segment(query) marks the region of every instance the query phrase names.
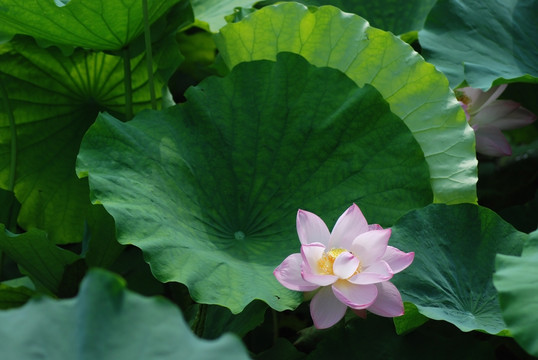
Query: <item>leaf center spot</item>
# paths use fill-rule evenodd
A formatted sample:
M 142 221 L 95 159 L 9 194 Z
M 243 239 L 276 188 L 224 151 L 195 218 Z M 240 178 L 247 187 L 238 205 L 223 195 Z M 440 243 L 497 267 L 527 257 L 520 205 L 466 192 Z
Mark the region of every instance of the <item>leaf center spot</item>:
M 244 232 L 240 231 L 238 231 L 234 233 L 234 236 L 236 240 L 242 240 L 246 237 L 245 236 Z

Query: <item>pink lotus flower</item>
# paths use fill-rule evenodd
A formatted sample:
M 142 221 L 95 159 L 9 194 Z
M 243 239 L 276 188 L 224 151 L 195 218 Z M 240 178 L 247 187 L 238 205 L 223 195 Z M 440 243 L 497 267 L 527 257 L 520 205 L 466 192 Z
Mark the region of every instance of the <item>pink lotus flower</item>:
M 486 93 L 479 89 L 468 87 L 456 89 L 456 95 L 465 112 L 469 124 L 475 132 L 477 152 L 491 156 L 508 156 L 512 153 L 510 145 L 501 130 L 507 130 L 522 127 L 531 123 L 536 120 L 536 115 L 524 108 L 518 103 L 508 100 L 496 100 L 506 88 L 507 84 L 490 88 Z
M 387 245 L 392 231 L 377 225 L 369 225 L 357 205 L 353 204 L 338 220 L 331 234 L 325 224 L 317 215 L 300 209 L 297 215 L 297 230 L 301 246 L 301 252 L 288 256 L 274 271 L 275 278 L 286 288 L 297 291 L 311 291 L 319 289 L 310 303 L 311 315 L 316 328 L 321 329 L 330 327 L 342 319 L 348 307 L 364 318 L 366 309 L 375 314 L 386 317 L 395 317 L 404 314 L 403 303 L 399 291 L 389 280 L 397 273 L 408 267 L 414 259 L 414 252 L 406 253 Z

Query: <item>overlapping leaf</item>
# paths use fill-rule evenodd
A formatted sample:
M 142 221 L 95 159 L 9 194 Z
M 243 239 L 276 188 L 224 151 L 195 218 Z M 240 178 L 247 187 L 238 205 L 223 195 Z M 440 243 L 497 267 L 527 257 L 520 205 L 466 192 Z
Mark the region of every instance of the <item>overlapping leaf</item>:
M 456 87 L 465 80 L 469 86 L 486 90 L 493 85 L 509 82 L 538 82 L 538 60 L 536 56 L 538 45 L 538 37 L 529 35 L 535 33 L 538 14 L 538 7 L 535 1 L 505 0 L 490 1 L 472 0 L 439 0 L 430 13 L 419 36 L 425 58 L 432 63 L 448 77 L 451 86 Z
M 27 0 L 29 1 L 3 0 L 0 4 L 0 32 L 29 35 L 35 38 L 56 44 L 89 48 L 96 50 L 120 50 L 144 32 L 142 1 L 138 0 L 127 0 L 119 1 L 97 0 L 88 1 L 80 0 L 71 0 L 64 6 L 58 6 L 55 1 Z M 181 0 L 148 0 L 148 20 L 150 24 L 160 18 L 164 13 Z
M 82 245 L 84 259 L 89 267 L 98 267 L 107 268 L 115 262 L 124 249 L 124 247 L 118 243 L 115 237 L 115 225 L 112 217 L 106 212 L 102 206 L 94 205 L 89 208 L 86 221 L 88 230 L 85 235 Z
M 279 56 L 279 62 L 259 61 L 237 65 L 226 78 L 209 78 L 187 92 L 187 103 L 158 112 L 142 112 L 127 124 L 103 113 L 85 135 L 76 166 L 80 176 L 88 175 L 93 199 L 101 203 L 115 217 L 119 242 L 133 244 L 141 248 L 155 275 L 161 281 L 178 281 L 187 285 L 193 298 L 198 302 L 224 305 L 237 313 L 254 299 L 261 299 L 277 310 L 291 309 L 301 301 L 300 294 L 287 290 L 276 281 L 272 272 L 284 258 L 300 248 L 295 229 L 296 211 L 301 208 L 316 212 L 329 222 L 334 220 L 353 202 L 357 202 L 370 221 L 388 225 L 409 210 L 430 203 L 432 198 L 426 162 L 419 147 L 407 127 L 393 114 L 379 93 L 371 86 L 359 87 L 338 70 L 311 66 L 302 57 L 289 53 Z
M 451 322 L 463 331 L 480 330 L 495 334 L 507 329 L 501 314 L 497 292 L 494 287 L 492 278 L 494 270 L 496 254 L 518 255 L 521 251 L 523 243 L 527 235 L 516 230 L 489 209 L 469 204 L 454 205 L 450 206 L 436 204 L 412 212 L 401 218 L 394 226 L 390 244 L 406 251 L 415 251 L 415 260 L 409 268 L 394 277 L 394 282 L 400 290 L 404 300 L 414 303 L 422 314 L 430 318 Z
M 214 341 L 201 340 L 195 337 L 185 323 L 178 308 L 171 303 L 159 298 L 146 298 L 125 289 L 125 283 L 121 278 L 102 270 L 92 270 L 82 283 L 80 292 L 76 298 L 59 301 L 48 298 L 34 299 L 22 308 L 8 311 L 0 311 L 0 336 L 3 342 L 0 351 L 2 358 L 22 360 L 53 359 L 86 359 L 117 360 L 144 359 L 206 359 L 210 358 L 229 359 L 249 359 L 246 351 L 238 339 L 228 334 Z
M 229 0 L 225 1 L 219 0 L 190 0 L 193 7 L 195 18 L 209 24 L 210 30 L 217 31 L 226 24 L 225 16 L 232 14 L 234 12 L 234 8 L 239 7 L 249 7 L 259 1 L 255 0 Z
M 366 19 L 373 26 L 397 34 L 401 34 L 422 29 L 426 17 L 437 0 L 409 0 L 405 1 L 393 0 L 361 1 L 363 0 L 305 0 L 300 2 L 309 5 L 314 5 L 318 6 L 325 5 L 333 5 L 346 12 L 350 12 L 358 15 Z
M 538 329 L 538 274 L 537 270 L 538 262 L 538 232 L 535 231 L 531 238 L 524 248 L 521 257 L 502 255 L 498 255 L 496 259 L 496 272 L 493 279 L 495 286 L 499 292 L 499 297 L 504 320 L 505 320 L 511 333 L 519 344 L 528 352 L 534 356 L 538 356 L 538 340 L 536 336 Z
M 241 62 L 262 59 L 275 59 L 277 53 L 284 51 L 298 53 L 314 65 L 331 67 L 341 70 L 360 86 L 365 83 L 373 84 L 389 103 L 393 112 L 401 118 L 410 129 L 423 150 L 429 167 L 435 202 L 476 202 L 476 164 L 473 133 L 467 124 L 463 113 L 448 85 L 446 78 L 427 63 L 407 45 L 390 33 L 373 28 L 362 18 L 342 12 L 337 8 L 329 6 L 307 8 L 303 5 L 295 3 L 284 3 L 261 9 L 239 22 L 225 25 L 215 39 L 224 63 L 230 68 Z
M 22 204 L 18 223 L 24 228 L 36 227 L 47 231 L 51 239 L 57 243 L 80 242 L 83 230 L 85 213 L 90 205 L 86 180 L 77 180 L 74 169 L 75 160 L 83 134 L 94 120 L 98 112 L 105 109 L 119 115 L 124 112 L 125 102 L 123 66 L 121 58 L 99 52 L 77 50 L 70 57 L 64 56 L 57 48 L 42 49 L 30 39 L 21 39 L 4 45 L 0 50 L 0 82 L 6 91 L 0 102 L 0 186 L 8 189 L 10 176 L 15 178 L 15 195 Z M 143 56 L 138 56 L 131 61 L 132 70 L 133 104 L 135 112 L 149 106 L 149 92 L 147 84 L 147 74 Z M 12 150 L 11 143 L 16 140 L 15 164 L 12 163 Z M 12 134 L 9 116 L 13 116 L 16 135 Z M 164 84 L 156 78 L 156 88 L 160 89 Z
M 11 287 L 4 284 L 0 284 L 0 309 L 2 310 L 21 306 L 29 300 L 36 292 L 26 287 Z
M 5 230 L 4 224 L 0 224 L 0 250 L 6 254 L 22 268 L 29 276 L 40 290 L 52 293 L 57 293 L 59 289 L 67 266 L 73 263 L 79 259 L 77 255 L 69 251 L 60 248 L 53 244 L 47 237 L 45 232 L 33 229 L 24 234 L 13 234 Z

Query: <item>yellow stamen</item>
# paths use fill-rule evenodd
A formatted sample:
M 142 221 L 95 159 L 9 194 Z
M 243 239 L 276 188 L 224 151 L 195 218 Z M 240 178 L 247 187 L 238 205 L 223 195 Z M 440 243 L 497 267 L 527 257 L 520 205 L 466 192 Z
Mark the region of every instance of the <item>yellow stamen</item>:
M 334 275 L 333 267 L 335 259 L 341 254 L 348 251 L 348 250 L 340 248 L 332 248 L 329 252 L 325 252 L 322 256 L 317 262 L 319 273 L 326 275 Z M 360 263 L 355 271 L 350 277 L 354 276 L 362 271 L 362 267 Z
M 321 258 L 322 259 L 319 259 L 317 263 L 320 273 L 327 275 L 334 275 L 333 270 L 333 265 L 336 258 L 342 253 L 347 251 L 347 250 L 339 248 L 334 248 L 336 249 L 332 249 L 328 252 L 325 252 Z

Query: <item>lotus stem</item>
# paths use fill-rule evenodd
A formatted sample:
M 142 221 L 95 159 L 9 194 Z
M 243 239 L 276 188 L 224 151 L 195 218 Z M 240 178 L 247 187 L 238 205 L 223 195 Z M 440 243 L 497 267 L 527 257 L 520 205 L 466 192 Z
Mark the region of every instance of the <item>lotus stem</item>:
M 151 106 L 153 110 L 157 110 L 157 104 L 154 84 L 153 73 L 152 47 L 151 44 L 151 36 L 149 20 L 147 0 L 142 0 L 143 13 L 144 29 L 144 33 L 146 53 L 146 63 L 147 67 L 148 83 L 150 94 L 151 102 Z

